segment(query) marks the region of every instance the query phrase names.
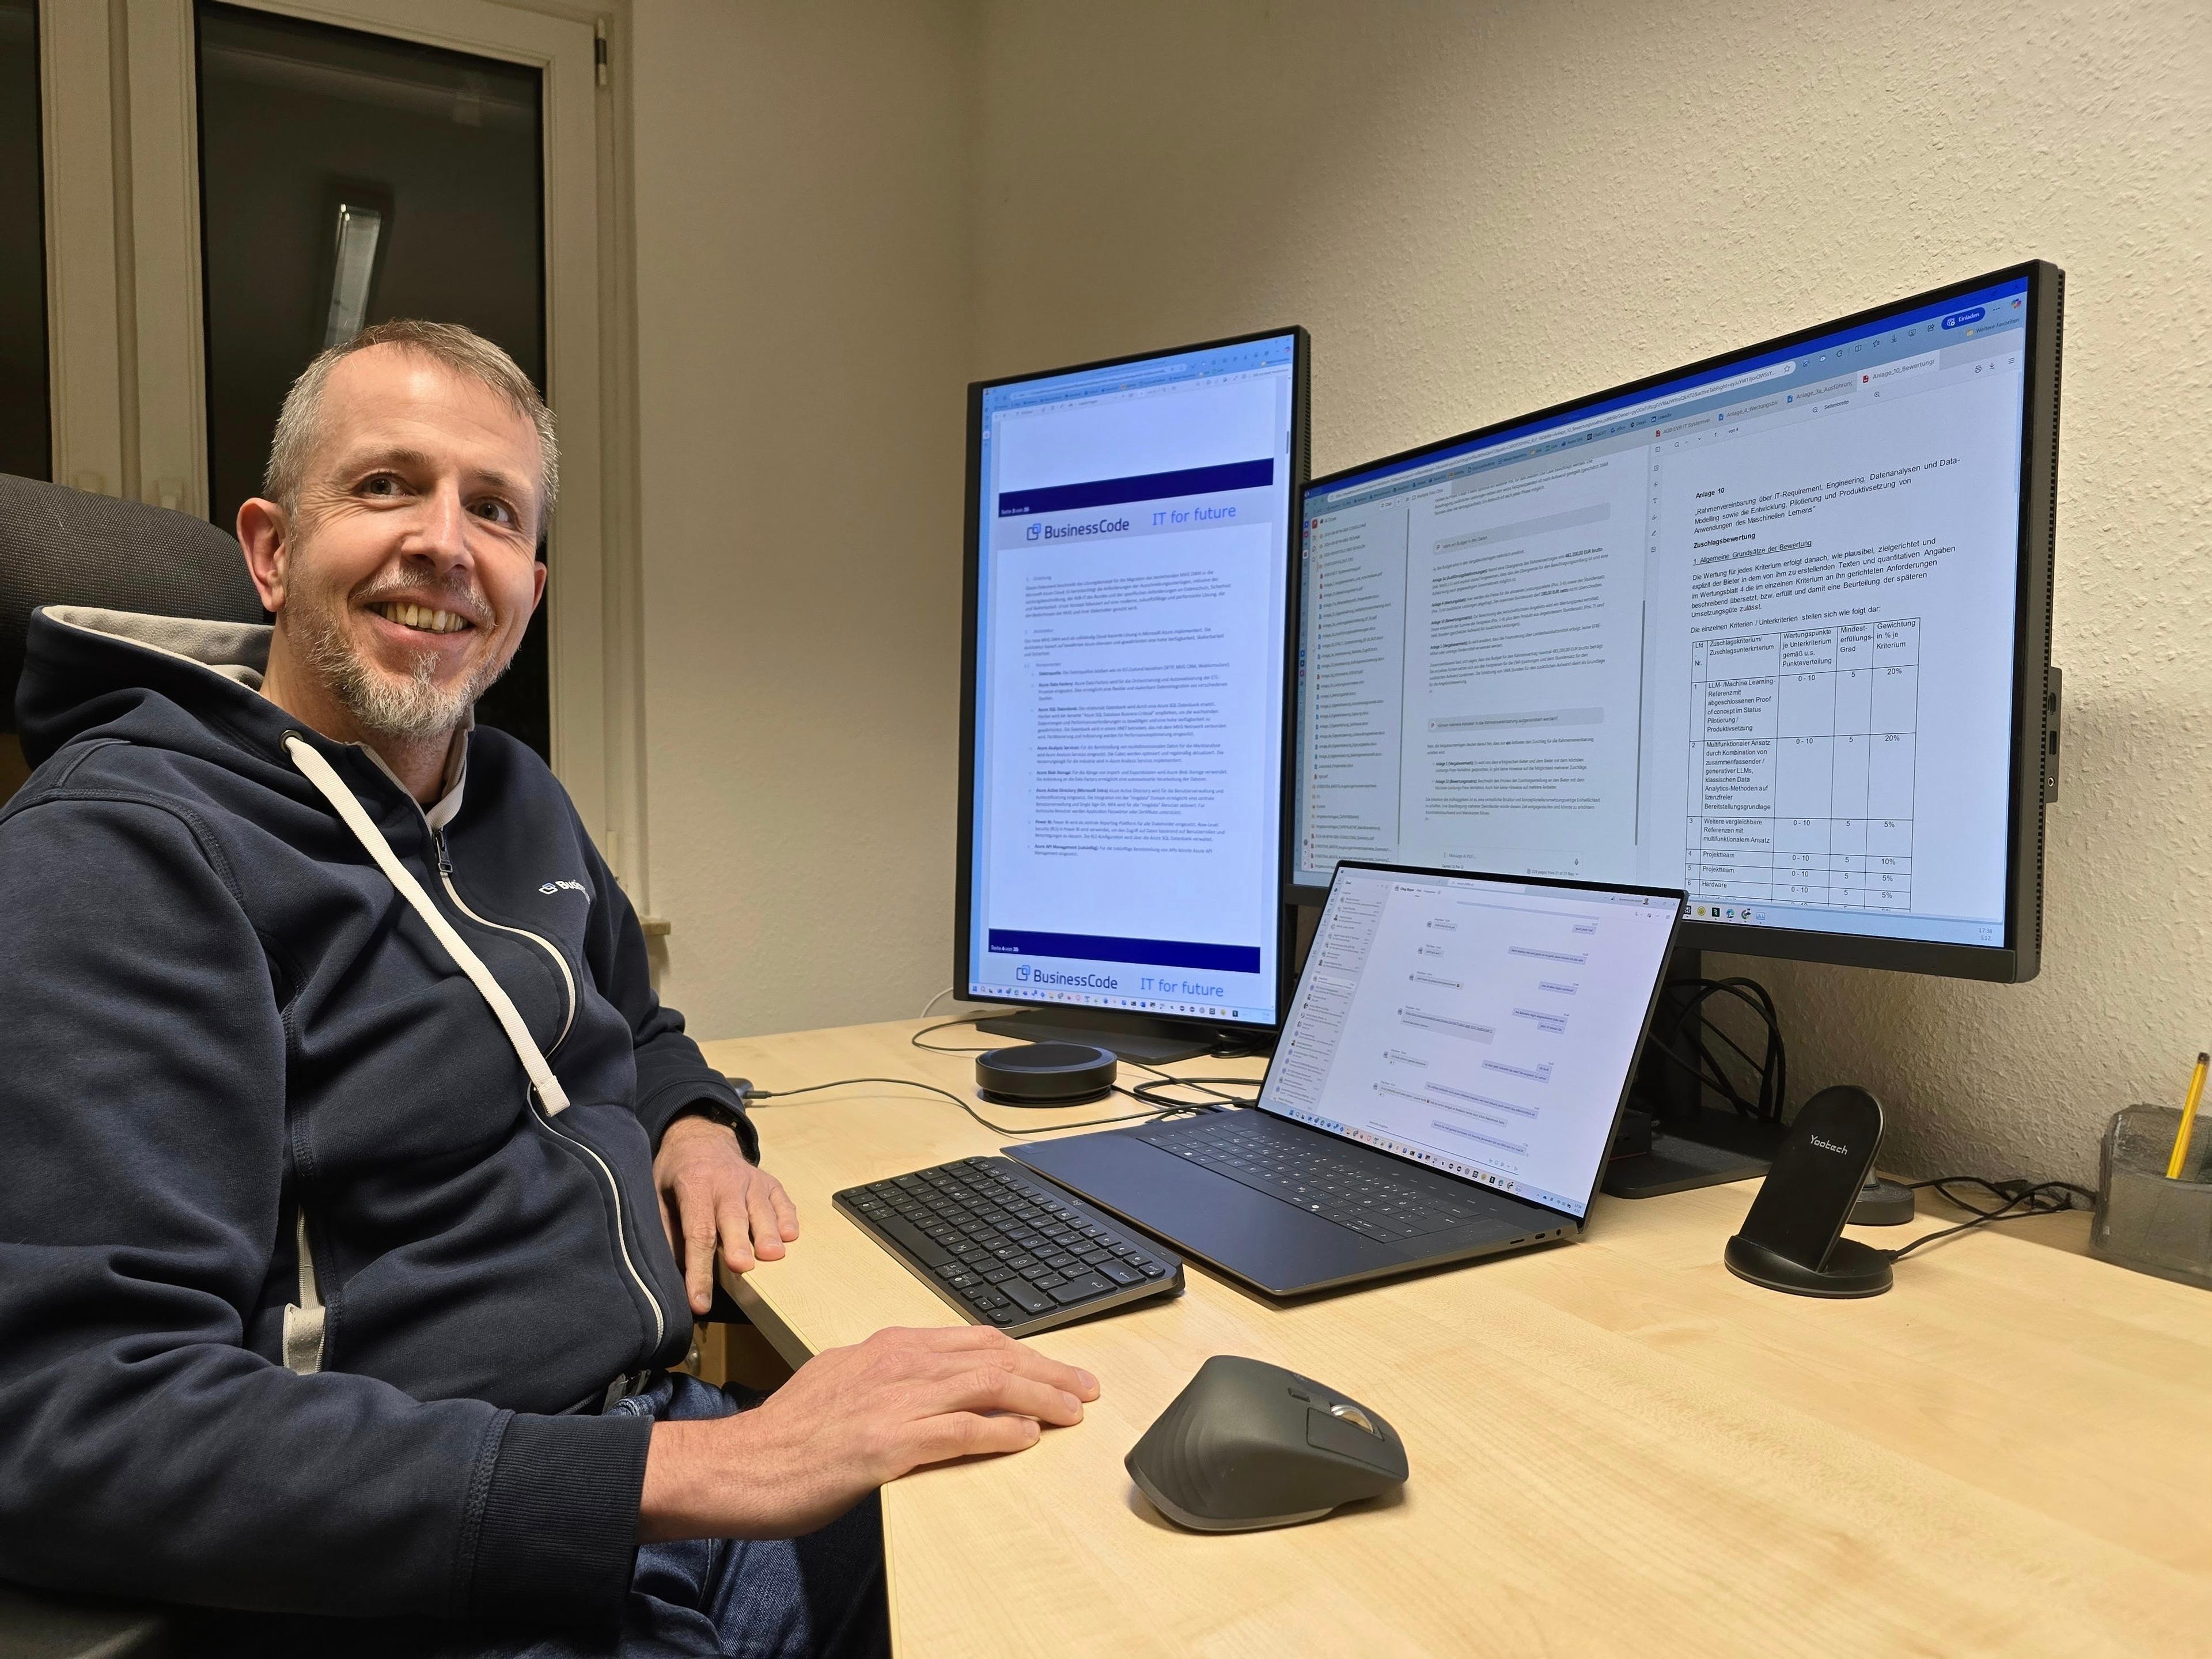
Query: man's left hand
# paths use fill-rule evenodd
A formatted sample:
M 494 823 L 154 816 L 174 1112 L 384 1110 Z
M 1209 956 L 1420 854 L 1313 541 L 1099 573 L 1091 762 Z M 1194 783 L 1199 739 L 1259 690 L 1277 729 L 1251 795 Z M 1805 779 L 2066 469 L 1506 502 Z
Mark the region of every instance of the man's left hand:
M 732 1129 L 704 1116 L 679 1118 L 666 1129 L 653 1165 L 664 1226 L 686 1279 L 689 1299 L 695 1313 L 703 1316 L 711 1306 L 718 1238 L 722 1261 L 735 1273 L 749 1272 L 759 1260 L 778 1260 L 799 1233 L 797 1210 L 779 1181 L 744 1158 Z

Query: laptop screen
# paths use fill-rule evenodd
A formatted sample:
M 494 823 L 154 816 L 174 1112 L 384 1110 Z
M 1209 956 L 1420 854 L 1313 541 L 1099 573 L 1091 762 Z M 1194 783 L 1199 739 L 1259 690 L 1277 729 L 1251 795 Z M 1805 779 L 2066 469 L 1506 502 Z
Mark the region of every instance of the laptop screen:
M 1683 897 L 1682 893 L 1410 871 L 1340 865 L 1258 1104 L 1264 1109 L 1581 1218 L 1586 1213 L 1663 969 Z

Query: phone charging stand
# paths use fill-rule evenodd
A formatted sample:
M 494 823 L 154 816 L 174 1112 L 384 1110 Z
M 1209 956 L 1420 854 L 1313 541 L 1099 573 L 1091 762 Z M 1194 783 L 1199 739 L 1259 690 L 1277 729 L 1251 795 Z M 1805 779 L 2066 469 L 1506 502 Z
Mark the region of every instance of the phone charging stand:
M 1729 1238 L 1723 1255 L 1726 1267 L 1737 1276 L 1765 1288 L 1812 1297 L 1842 1298 L 1870 1297 L 1888 1291 L 1893 1284 L 1893 1272 L 1888 1256 L 1875 1249 L 1850 1239 L 1838 1238 L 1820 1266 L 1809 1267 L 1792 1260 L 1776 1250 L 1739 1234 Z
M 1882 1111 L 1872 1094 L 1854 1085 L 1836 1085 L 1822 1091 L 1800 1109 L 1739 1231 L 1728 1240 L 1723 1260 L 1731 1273 L 1766 1289 L 1814 1297 L 1850 1298 L 1876 1296 L 1893 1288 L 1893 1274 L 1889 1254 L 1840 1236 L 1872 1170 L 1882 1131 Z

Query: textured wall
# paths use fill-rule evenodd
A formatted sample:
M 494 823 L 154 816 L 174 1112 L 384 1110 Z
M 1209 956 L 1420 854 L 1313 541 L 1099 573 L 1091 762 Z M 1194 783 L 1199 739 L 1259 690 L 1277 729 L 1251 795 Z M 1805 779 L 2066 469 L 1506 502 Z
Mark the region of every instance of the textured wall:
M 1315 466 L 1325 471 L 2030 256 L 2051 258 L 2069 273 L 2054 658 L 2069 674 L 2064 796 L 2052 811 L 2045 969 L 2032 985 L 2000 988 L 1861 971 L 1743 962 L 1772 984 L 1795 1040 L 1796 1098 L 1828 1080 L 1864 1079 L 1891 1107 L 1893 1163 L 2087 1175 L 2105 1115 L 2128 1099 L 2176 1097 L 2197 1048 L 2212 1043 L 2212 627 L 2197 599 L 2212 569 L 2212 9 L 2201 4 L 1506 4 L 1144 0 L 1006 0 L 984 10 L 976 196 L 978 369 L 995 373 L 1298 319 L 1316 332 Z
M 957 6 L 658 0 L 638 9 L 639 215 L 654 902 L 678 921 L 664 987 L 703 1031 L 735 1032 L 900 1014 L 945 983 L 950 921 L 959 522 L 959 386 L 967 378 L 1298 319 L 1316 332 L 1315 464 L 1326 470 L 2029 256 L 2052 258 L 2070 275 L 2055 647 L 2069 701 L 2064 798 L 2053 811 L 2045 971 L 2018 988 L 1765 963 L 1796 1042 L 1798 1090 L 1857 1077 L 1892 1107 L 1894 1161 L 2086 1175 L 2101 1118 L 2125 1099 L 2172 1097 L 2212 1030 L 2211 631 L 2195 599 L 2212 553 L 2212 330 L 2199 312 L 2212 242 L 2212 10 L 2201 4 L 1415 4 L 1328 0 L 1012 0 Z
M 725 1036 L 909 1014 L 950 979 L 963 406 L 969 320 L 967 142 L 973 61 L 967 9 L 912 0 L 652 0 L 635 8 L 635 137 L 648 790 L 653 902 L 674 921 L 660 987 L 700 1034 Z

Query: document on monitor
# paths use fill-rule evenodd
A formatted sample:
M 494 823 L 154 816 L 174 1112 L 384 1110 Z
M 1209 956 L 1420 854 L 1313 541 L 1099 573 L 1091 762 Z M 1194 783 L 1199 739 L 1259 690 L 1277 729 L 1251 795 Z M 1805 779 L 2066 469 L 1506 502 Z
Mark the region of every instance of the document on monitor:
M 1156 373 L 1086 374 L 986 393 L 981 465 L 969 993 L 1264 1024 L 1274 1021 L 1291 501 L 1291 362 L 1287 336 L 1277 349 L 1188 354 Z
M 1565 426 L 1540 422 L 1388 479 L 1314 492 L 1307 506 L 1297 879 L 1317 884 L 1340 857 L 1685 885 L 1694 904 L 1781 925 L 1985 944 L 2002 935 L 2025 353 L 2018 295 L 2009 291 L 1674 392 L 1662 387 Z
M 1259 1104 L 1264 1109 L 1575 1215 L 1585 1215 L 1673 936 L 1680 896 L 1346 866 L 1339 869 Z

